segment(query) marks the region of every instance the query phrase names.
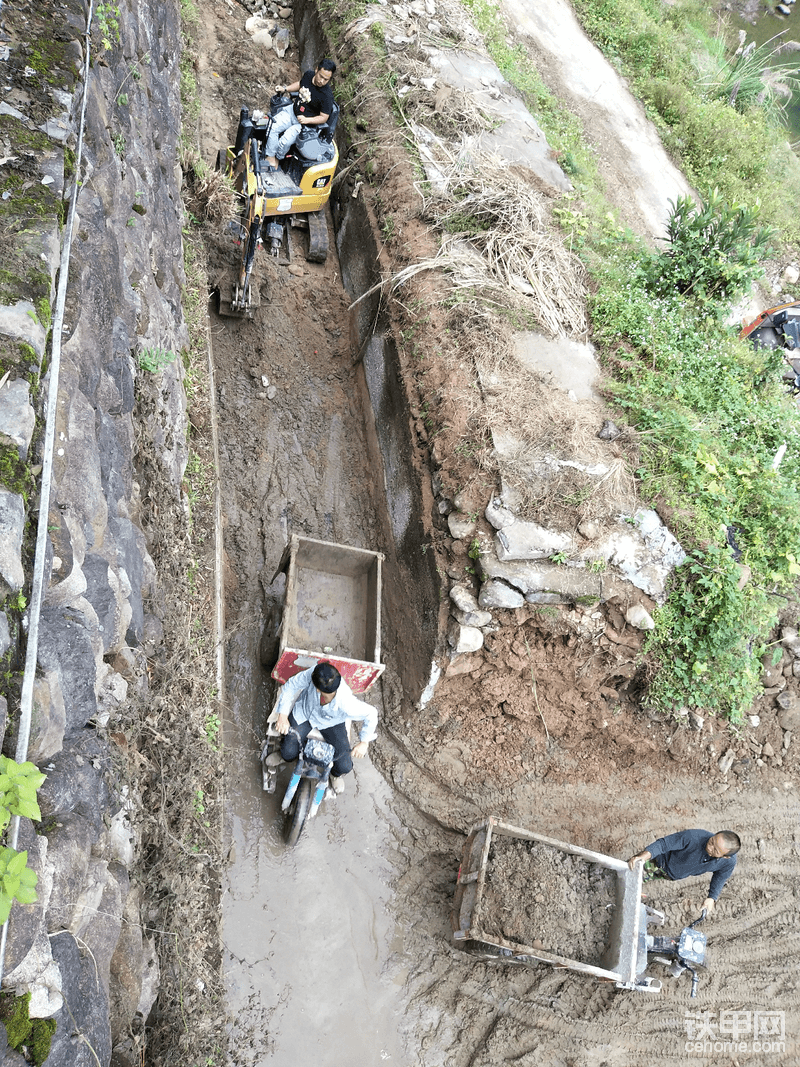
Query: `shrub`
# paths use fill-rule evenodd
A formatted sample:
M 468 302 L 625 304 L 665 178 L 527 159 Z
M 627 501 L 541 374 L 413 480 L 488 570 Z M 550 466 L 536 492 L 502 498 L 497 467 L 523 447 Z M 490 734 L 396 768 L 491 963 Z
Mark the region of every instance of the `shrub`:
M 698 205 L 689 195 L 680 197 L 672 204 L 667 229 L 669 248 L 644 260 L 644 282 L 649 291 L 661 296 L 669 296 L 673 291 L 701 302 L 730 300 L 748 288 L 764 272 L 761 264 L 774 233 L 769 228 L 758 226 L 759 206 L 728 205 L 715 187 L 707 200 Z

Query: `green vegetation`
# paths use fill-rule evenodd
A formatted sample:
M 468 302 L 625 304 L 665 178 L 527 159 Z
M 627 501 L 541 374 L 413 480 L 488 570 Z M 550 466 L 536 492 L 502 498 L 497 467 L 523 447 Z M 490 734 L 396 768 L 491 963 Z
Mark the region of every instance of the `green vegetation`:
M 103 49 L 110 50 L 120 44 L 120 27 L 119 23 L 120 11 L 118 6 L 106 0 L 100 0 L 95 9 L 95 15 Z
M 13 815 L 38 820 L 42 818 L 36 797 L 38 790 L 46 778 L 33 763 L 27 762 L 19 764 L 5 755 L 0 755 L 0 833 L 4 832 Z M 5 923 L 15 899 L 24 904 L 30 904 L 37 900 L 36 887 L 39 875 L 27 867 L 27 852 L 18 852 L 5 846 L 0 846 L 0 923 Z
M 0 484 L 8 490 L 21 496 L 26 504 L 34 487 L 34 479 L 27 464 L 20 459 L 18 445 L 0 433 Z
M 798 68 L 789 62 L 780 70 L 763 75 L 775 45 L 739 49 L 731 31 L 717 21 L 715 10 L 694 0 L 680 0 L 672 6 L 655 0 L 576 0 L 575 9 L 587 33 L 626 77 L 633 92 L 640 97 L 658 127 L 667 149 L 673 153 L 692 184 L 704 194 L 716 187 L 723 198 L 732 203 L 763 203 L 763 223 L 779 227 L 783 236 L 792 243 L 800 238 L 800 220 L 795 209 L 800 193 L 800 166 L 786 143 L 781 85 L 790 87 L 797 83 Z
M 150 348 L 145 348 L 139 351 L 137 358 L 139 368 L 147 373 L 156 374 L 175 361 L 177 354 L 169 350 L 168 351 L 158 346 Z
M 15 1050 L 21 1050 L 24 1045 L 28 1053 L 27 1062 L 40 1065 L 45 1062 L 50 1052 L 52 1037 L 56 1030 L 57 1022 L 53 1019 L 29 1018 L 29 1009 L 31 993 L 29 992 L 20 997 L 5 993 L 0 996 L 0 1019 L 5 1027 L 9 1046 Z
M 713 219 L 707 220 L 705 245 L 694 228 L 697 218 L 708 210 L 708 204 L 690 212 L 678 204 L 670 220 L 673 244 L 657 257 L 611 226 L 586 249 L 597 289 L 590 298 L 594 337 L 614 378 L 608 391 L 640 437 L 639 489 L 645 501 L 671 513 L 671 527 L 690 555 L 675 575 L 668 602 L 656 615 L 657 626 L 648 639 L 647 649 L 657 670 L 649 698 L 660 707 L 682 704 L 707 708 L 739 720 L 756 694 L 764 636 L 774 620 L 780 595 L 791 590 L 795 572 L 792 567 L 800 538 L 800 496 L 791 460 L 773 470 L 773 459 L 784 442 L 795 455 L 800 443 L 800 416 L 780 384 L 780 352 L 756 351 L 721 323 L 726 299 L 736 295 L 757 270 L 757 245 L 739 240 L 728 261 L 720 252 L 717 236 L 725 231 L 725 221 L 742 217 L 716 198 Z M 700 285 L 689 284 L 680 260 L 686 251 Z M 741 564 L 751 569 L 751 581 L 742 580 Z

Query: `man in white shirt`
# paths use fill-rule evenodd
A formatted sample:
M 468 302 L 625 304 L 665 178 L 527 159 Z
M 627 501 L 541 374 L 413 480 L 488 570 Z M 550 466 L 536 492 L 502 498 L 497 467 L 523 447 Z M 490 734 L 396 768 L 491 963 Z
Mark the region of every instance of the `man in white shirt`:
M 281 744 L 281 755 L 285 761 L 290 762 L 298 758 L 302 745 L 313 727 L 318 729 L 326 742 L 334 747 L 334 760 L 330 781 L 334 793 L 339 794 L 344 790 L 343 777 L 352 770 L 352 758 L 363 758 L 367 753 L 369 743 L 376 738 L 378 716 L 375 708 L 355 696 L 335 666 L 323 660 L 312 668 L 294 675 L 283 685 L 278 699 L 276 729 L 283 737 Z M 351 748 L 348 733 L 349 721 L 358 721 L 362 723 L 358 742 Z

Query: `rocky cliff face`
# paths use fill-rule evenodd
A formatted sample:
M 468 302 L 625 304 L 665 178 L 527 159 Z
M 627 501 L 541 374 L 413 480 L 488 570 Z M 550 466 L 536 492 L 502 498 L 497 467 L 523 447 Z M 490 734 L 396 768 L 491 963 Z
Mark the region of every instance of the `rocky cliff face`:
M 134 1017 L 147 1017 L 158 988 L 152 947 L 139 925 L 140 892 L 130 884 L 137 839 L 119 781 L 113 725 L 130 694 L 147 695 L 146 655 L 160 641 L 161 625 L 151 606 L 157 599 L 156 575 L 141 517 L 143 502 L 134 462 L 138 437 L 151 441 L 177 509 L 182 507 L 180 486 L 187 455 L 181 352 L 188 343 L 180 305 L 183 276 L 178 152 L 180 27 L 177 2 L 135 0 L 95 18 L 88 83 L 83 81 L 86 12 L 79 0 L 44 6 L 20 1 L 3 6 L 7 43 L 0 46 L 5 85 L 0 110 L 3 167 L 0 173 L 0 217 L 6 260 L 0 276 L 0 483 L 1 649 L 12 684 L 23 663 L 25 593 L 29 588 L 37 520 L 47 522 L 49 542 L 29 756 L 49 776 L 39 795 L 44 822 L 36 829 L 23 819 L 21 844 L 39 875 L 39 903 L 13 907 L 2 987 L 32 993 L 30 1015 L 54 1017 L 58 1025 L 47 1064 L 104 1064 L 125 1062 L 125 1036 Z M 58 389 L 52 491 L 48 515 L 41 517 L 33 477 L 41 467 L 44 403 L 50 389 Z M 69 269 L 59 380 L 53 381 L 48 335 L 58 272 Z M 61 261 L 62 225 L 76 167 L 80 186 L 70 264 Z M 19 708 L 11 685 L 2 700 L 10 710 L 4 750 L 13 756 Z M 77 135 L 84 90 L 86 124 L 82 155 L 76 160 Z M 23 1062 L 9 1051 L 3 1063 Z

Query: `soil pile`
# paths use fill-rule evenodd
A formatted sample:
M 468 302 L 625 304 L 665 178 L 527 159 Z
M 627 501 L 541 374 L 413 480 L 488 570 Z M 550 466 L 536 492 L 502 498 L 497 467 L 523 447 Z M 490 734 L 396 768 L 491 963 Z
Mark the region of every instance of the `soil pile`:
M 485 934 L 495 933 L 506 940 L 546 951 L 584 963 L 597 965 L 605 947 L 613 909 L 615 876 L 611 870 L 539 842 L 494 836 L 490 848 L 486 882 L 479 912 L 480 925 Z

